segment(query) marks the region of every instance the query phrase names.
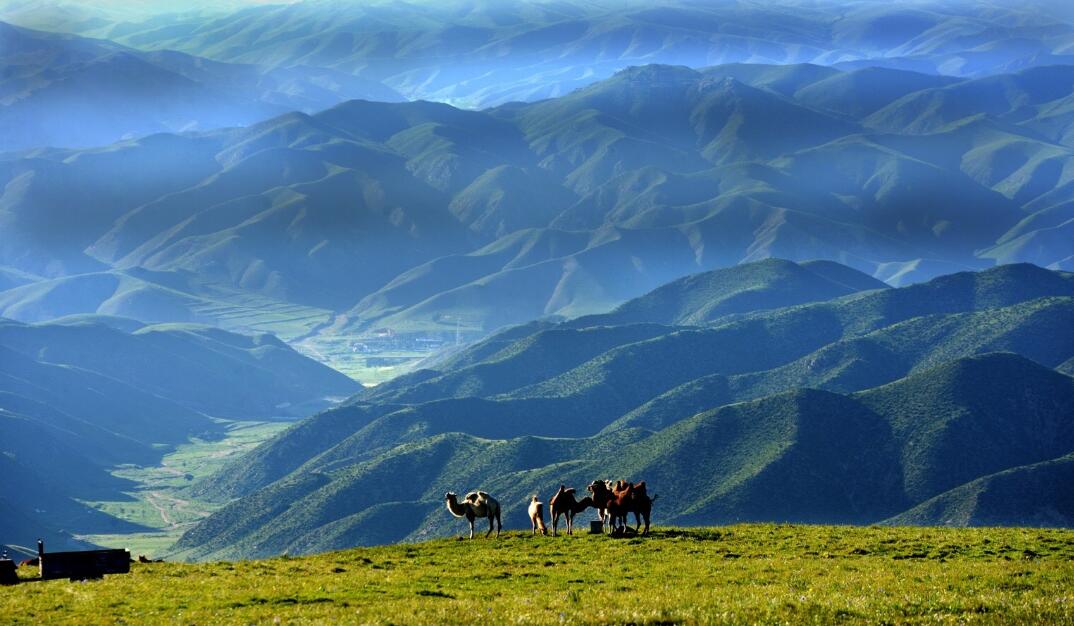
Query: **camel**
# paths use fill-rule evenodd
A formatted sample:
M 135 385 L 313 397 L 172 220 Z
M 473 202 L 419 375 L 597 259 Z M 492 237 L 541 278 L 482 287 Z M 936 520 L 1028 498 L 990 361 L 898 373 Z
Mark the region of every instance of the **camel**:
M 528 513 L 531 521 L 532 529 L 532 533 L 534 536 L 539 528 L 542 535 L 547 535 L 547 529 L 543 520 L 543 503 L 539 501 L 537 495 L 533 495 L 528 509 Z
M 465 517 L 469 524 L 470 533 L 469 538 L 473 539 L 475 518 L 487 518 L 489 522 L 489 529 L 486 534 L 486 538 L 492 533 L 495 520 L 497 538 L 502 530 L 501 518 L 501 508 L 499 502 L 483 491 L 468 492 L 460 504 L 455 493 L 449 492 L 445 494 L 446 505 L 450 513 L 457 518 Z
M 599 518 L 602 524 L 605 528 L 611 521 L 608 512 L 608 505 L 615 497 L 612 488 L 611 481 L 605 480 L 594 480 L 587 486 L 587 490 L 592 494 L 593 507 L 597 509 Z
M 642 481 L 633 485 L 624 479 L 616 482 L 612 489 L 613 498 L 608 504 L 608 515 L 611 519 L 613 533 L 627 530 L 627 515 L 633 511 L 636 521 L 635 533 L 640 531 L 643 518 L 645 527 L 644 534 L 649 533 L 652 505 L 658 496 L 649 497 L 647 494 L 646 483 Z
M 581 500 L 575 500 L 575 489 L 562 486 L 550 500 L 550 513 L 552 520 L 553 536 L 557 535 L 559 515 L 564 515 L 566 523 L 567 534 L 573 534 L 573 520 L 575 515 L 593 505 L 593 500 L 588 495 Z

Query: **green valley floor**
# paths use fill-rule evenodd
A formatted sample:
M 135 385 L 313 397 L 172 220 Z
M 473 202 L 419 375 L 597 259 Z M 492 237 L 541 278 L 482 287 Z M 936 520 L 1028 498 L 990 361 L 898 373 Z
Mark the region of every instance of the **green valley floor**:
M 622 539 L 584 534 L 552 538 L 512 532 L 497 539 L 442 539 L 425 543 L 363 548 L 299 558 L 196 564 L 133 564 L 131 573 L 93 582 L 35 581 L 0 589 L 0 615 L 17 623 L 338 623 L 985 623 L 1074 623 L 1074 530 L 972 529 L 764 525 L 739 525 L 715 528 L 657 529 L 651 537 Z M 20 568 L 21 577 L 32 576 L 35 568 Z

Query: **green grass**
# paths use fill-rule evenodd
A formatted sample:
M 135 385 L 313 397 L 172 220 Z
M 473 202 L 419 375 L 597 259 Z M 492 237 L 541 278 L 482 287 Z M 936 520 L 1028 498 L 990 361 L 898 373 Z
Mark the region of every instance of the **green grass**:
M 706 529 L 659 529 L 651 538 L 615 539 L 604 536 L 536 537 L 514 532 L 498 539 L 452 540 L 356 549 L 301 558 L 198 564 L 132 564 L 132 573 L 77 585 L 64 580 L 26 584 L 0 590 L 0 613 L 13 623 L 228 623 L 915 623 L 1074 623 L 1074 532 L 1061 530 L 908 528 L 746 525 Z M 20 576 L 31 576 L 36 569 L 22 568 Z
M 82 539 L 104 547 L 127 548 L 134 554 L 144 554 L 151 557 L 164 554 L 185 530 L 221 506 L 192 497 L 186 492 L 192 483 L 213 473 L 231 461 L 289 426 L 290 422 L 235 421 L 228 424 L 226 436 L 218 440 L 193 439 L 165 456 L 159 466 L 122 466 L 112 471 L 114 475 L 131 480 L 138 485 L 137 489 L 125 493 L 126 499 L 114 501 L 85 502 L 90 506 L 117 518 L 154 529 L 140 533 L 96 534 L 78 535 Z

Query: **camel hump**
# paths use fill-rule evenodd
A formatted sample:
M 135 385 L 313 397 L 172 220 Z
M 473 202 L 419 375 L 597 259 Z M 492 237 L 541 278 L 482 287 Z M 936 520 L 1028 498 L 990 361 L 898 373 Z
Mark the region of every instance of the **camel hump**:
M 479 498 L 484 499 L 486 500 L 490 498 L 490 495 L 487 493 L 482 491 L 478 491 L 476 492 Z
M 567 494 L 574 494 L 576 490 L 575 488 L 567 488 L 562 490 L 562 493 L 566 495 Z

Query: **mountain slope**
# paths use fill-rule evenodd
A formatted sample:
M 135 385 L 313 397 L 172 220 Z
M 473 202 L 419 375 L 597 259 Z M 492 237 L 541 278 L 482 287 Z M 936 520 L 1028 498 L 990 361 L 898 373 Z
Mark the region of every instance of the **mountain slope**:
M 891 519 L 889 523 L 911 525 L 980 526 L 1001 526 L 1012 525 L 1036 527 L 1068 527 L 1074 524 L 1074 491 L 1070 490 L 1074 482 L 1074 458 L 1067 455 L 1061 458 L 1006 470 L 978 479 L 934 497 Z
M 186 535 L 177 546 L 185 556 L 202 558 L 327 549 L 381 536 L 375 511 L 402 509 L 419 513 L 404 524 L 393 522 L 392 538 L 438 536 L 450 521 L 435 503 L 441 492 L 460 484 L 477 485 L 497 495 L 507 507 L 507 524 L 524 525 L 523 506 L 531 493 L 549 490 L 553 482 L 579 485 L 603 474 L 646 478 L 651 493 L 658 493 L 658 515 L 676 523 L 758 520 L 867 523 L 884 519 L 923 501 L 921 471 L 945 482 L 972 481 L 1010 463 L 1019 466 L 1051 458 L 1056 449 L 1074 449 L 1069 407 L 1074 400 L 1074 381 L 1015 355 L 993 354 L 955 362 L 855 396 L 800 390 L 706 411 L 647 436 L 636 430 L 619 430 L 589 439 L 545 439 L 530 437 L 495 441 L 455 432 L 415 439 L 366 456 L 320 456 L 306 468 L 234 502 Z M 914 428 L 928 430 L 946 421 L 948 435 L 923 439 L 907 433 L 908 419 Z M 937 461 L 935 466 L 908 463 L 922 453 Z M 404 466 L 412 480 L 388 486 Z M 949 418 L 949 406 L 967 407 L 956 421 Z M 1005 457 L 992 454 L 999 442 L 1007 443 Z M 1004 398 L 995 409 L 989 398 Z
M 689 325 L 709 322 L 728 315 L 785 307 L 812 301 L 827 300 L 859 291 L 887 288 L 884 284 L 836 263 L 820 262 L 796 264 L 774 259 L 686 277 L 623 304 L 609 314 L 584 317 L 574 323 L 581 325 L 607 325 L 649 322 L 670 325 Z

